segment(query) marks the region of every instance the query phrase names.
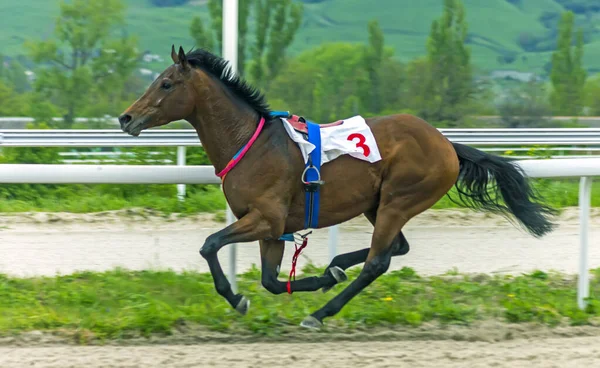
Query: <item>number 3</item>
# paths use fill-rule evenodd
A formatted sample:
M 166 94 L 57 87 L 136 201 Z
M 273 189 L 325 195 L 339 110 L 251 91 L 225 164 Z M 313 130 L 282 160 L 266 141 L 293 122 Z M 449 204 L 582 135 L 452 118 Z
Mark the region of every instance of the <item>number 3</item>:
M 354 134 L 350 134 L 347 138 L 347 140 L 352 141 L 356 138 L 358 138 L 359 142 L 355 144 L 357 148 L 362 148 L 364 157 L 368 157 L 370 153 L 370 149 L 367 144 L 366 146 L 365 143 L 366 139 L 363 134 L 356 133 L 352 133 Z

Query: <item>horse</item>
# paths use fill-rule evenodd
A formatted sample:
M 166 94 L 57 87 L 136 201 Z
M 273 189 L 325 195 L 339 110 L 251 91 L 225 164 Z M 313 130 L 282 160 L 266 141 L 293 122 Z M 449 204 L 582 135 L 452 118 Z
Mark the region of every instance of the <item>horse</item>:
M 392 257 L 406 254 L 410 248 L 402 230 L 410 219 L 430 208 L 455 186 L 459 202 L 472 210 L 498 213 L 533 236 L 539 238 L 555 229 L 550 217 L 556 213 L 530 183 L 523 171 L 508 158 L 484 152 L 473 147 L 452 142 L 431 124 L 412 114 L 396 114 L 366 118 L 380 152 L 381 160 L 373 163 L 343 155 L 321 166 L 319 183 L 320 209 L 315 229 L 330 227 L 362 215 L 373 225 L 370 247 L 335 256 L 322 275 L 295 279 L 286 283 L 278 279 L 285 245 L 284 235 L 306 230 L 305 212 L 307 184 L 302 178 L 306 165 L 299 148 L 282 126 L 282 121 L 270 108 L 263 93 L 232 71 L 228 61 L 201 48 L 185 52 L 181 46 L 177 53 L 173 44 L 171 54 L 172 62 L 118 118 L 122 132 L 137 137 L 145 130 L 185 119 L 194 128 L 210 161 L 221 178 L 223 192 L 236 221 L 207 237 L 199 252 L 208 264 L 217 293 L 242 315 L 248 313 L 250 302 L 242 293 L 234 294 L 217 258 L 218 250 L 231 243 L 260 242 L 261 286 L 272 293 L 326 291 L 347 279 L 346 268 L 364 263 L 358 276 L 327 303 L 301 321 L 300 326 L 319 330 L 324 324 L 324 319 L 334 316 L 353 298 L 388 270 Z M 354 142 L 359 146 L 365 142 Z

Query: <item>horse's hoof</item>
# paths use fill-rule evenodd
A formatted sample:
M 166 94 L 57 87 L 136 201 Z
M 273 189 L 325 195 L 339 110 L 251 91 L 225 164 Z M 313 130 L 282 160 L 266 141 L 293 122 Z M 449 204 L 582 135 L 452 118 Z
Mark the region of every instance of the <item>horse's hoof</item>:
M 319 320 L 312 316 L 307 316 L 300 324 L 300 326 L 306 328 L 316 330 L 320 330 L 323 325 Z
M 248 299 L 244 296 L 243 295 L 240 301 L 235 308 L 240 314 L 245 315 L 246 315 L 249 309 L 250 303 L 249 299 Z
M 335 267 L 328 268 L 328 270 L 334 278 L 336 280 L 336 284 L 344 282 L 348 279 L 347 275 L 344 270 L 337 266 L 333 266 Z M 329 287 L 323 287 L 321 292 L 325 293 L 330 290 L 333 286 Z

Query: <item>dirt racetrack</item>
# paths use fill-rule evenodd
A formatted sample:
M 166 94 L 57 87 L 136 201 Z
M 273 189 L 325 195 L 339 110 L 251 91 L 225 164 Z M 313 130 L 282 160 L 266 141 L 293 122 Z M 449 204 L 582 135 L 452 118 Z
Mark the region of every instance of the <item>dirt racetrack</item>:
M 410 333 L 403 337 L 365 338 L 361 341 L 328 341 L 310 344 L 290 344 L 294 342 L 316 341 L 309 336 L 300 335 L 285 343 L 250 343 L 228 344 L 221 340 L 213 345 L 204 341 L 182 340 L 133 346 L 74 346 L 62 344 L 47 344 L 35 338 L 19 342 L 0 339 L 0 368 L 24 367 L 51 368 L 83 367 L 88 368 L 129 367 L 281 367 L 423 367 L 600 367 L 600 327 L 568 327 L 561 330 L 535 331 L 521 325 L 501 324 L 458 332 L 440 332 L 433 330 L 417 339 Z M 82 215 L 62 214 L 25 214 L 0 216 L 0 273 L 22 276 L 64 274 L 79 270 L 103 270 L 117 266 L 133 269 L 163 268 L 209 271 L 197 251 L 207 236 L 225 225 L 206 215 L 179 219 L 162 219 L 149 213 L 120 212 Z M 542 239 L 536 239 L 514 227 L 503 218 L 459 210 L 428 211 L 410 222 L 404 230 L 412 249 L 408 255 L 392 259 L 392 270 L 408 266 L 423 274 L 441 274 L 455 267 L 461 272 L 516 273 L 540 269 L 576 273 L 579 260 L 578 209 L 568 209 L 560 216 L 558 230 Z M 354 250 L 368 246 L 372 228 L 363 217 L 341 225 L 337 253 Z M 322 266 L 328 262 L 327 229 L 314 232 L 299 262 L 301 267 L 309 259 Z M 600 267 L 600 211 L 595 209 L 590 224 L 590 268 Z M 258 245 L 252 243 L 238 245 L 238 272 L 259 263 Z M 226 273 L 229 251 L 225 248 L 219 255 Z M 283 269 L 289 269 L 292 245 L 286 249 Z
M 212 220 L 213 215 L 202 215 L 179 219 L 174 216 L 166 219 L 143 212 L 120 211 L 115 212 L 79 215 L 37 213 L 0 216 L 0 273 L 21 276 L 67 274 L 79 270 L 93 270 L 100 271 L 119 266 L 131 269 L 189 269 L 208 272 L 208 267 L 198 252 L 207 236 L 226 225 Z M 407 255 L 393 258 L 390 268 L 413 267 L 419 274 L 441 274 L 455 267 L 461 272 L 494 273 L 518 273 L 538 269 L 577 273 L 579 260 L 579 225 L 577 208 L 564 210 L 559 219 L 559 229 L 541 239 L 537 239 L 515 227 L 503 218 L 465 210 L 430 210 L 411 220 L 403 230 L 412 248 Z M 341 225 L 338 241 L 338 254 L 368 247 L 373 228 L 364 218 L 360 217 Z M 300 268 L 310 260 L 317 265 L 326 265 L 328 261 L 328 229 L 314 231 L 298 262 Z M 594 209 L 590 225 L 590 268 L 600 267 L 600 250 L 596 245 L 600 244 L 600 209 Z M 258 242 L 237 245 L 237 272 L 250 268 L 253 263 L 260 267 Z M 294 247 L 287 242 L 282 269 L 289 270 Z M 225 247 L 219 254 L 223 270 L 227 273 L 229 262 L 229 247 Z
M 506 340 L 501 342 L 438 340 L 403 341 L 399 340 L 387 341 L 300 343 L 205 344 L 187 345 L 100 346 L 77 347 L 73 346 L 17 347 L 0 347 L 0 366 L 4 368 L 34 367 L 39 368 L 126 368 L 200 368 L 204 367 L 227 368 L 293 367 L 298 368 L 335 368 L 339 367 L 398 368 L 406 367 L 417 368 L 474 368 L 485 367 L 528 368 L 543 368 L 598 367 L 600 363 L 600 336 L 583 336 L 555 338 Z

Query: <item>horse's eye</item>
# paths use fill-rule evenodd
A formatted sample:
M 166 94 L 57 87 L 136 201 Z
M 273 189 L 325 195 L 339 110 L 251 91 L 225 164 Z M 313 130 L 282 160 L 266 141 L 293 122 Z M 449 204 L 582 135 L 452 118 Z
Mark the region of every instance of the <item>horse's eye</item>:
M 171 84 L 171 83 L 164 81 L 163 83 L 162 81 L 161 88 L 166 90 L 170 89 L 172 85 Z

